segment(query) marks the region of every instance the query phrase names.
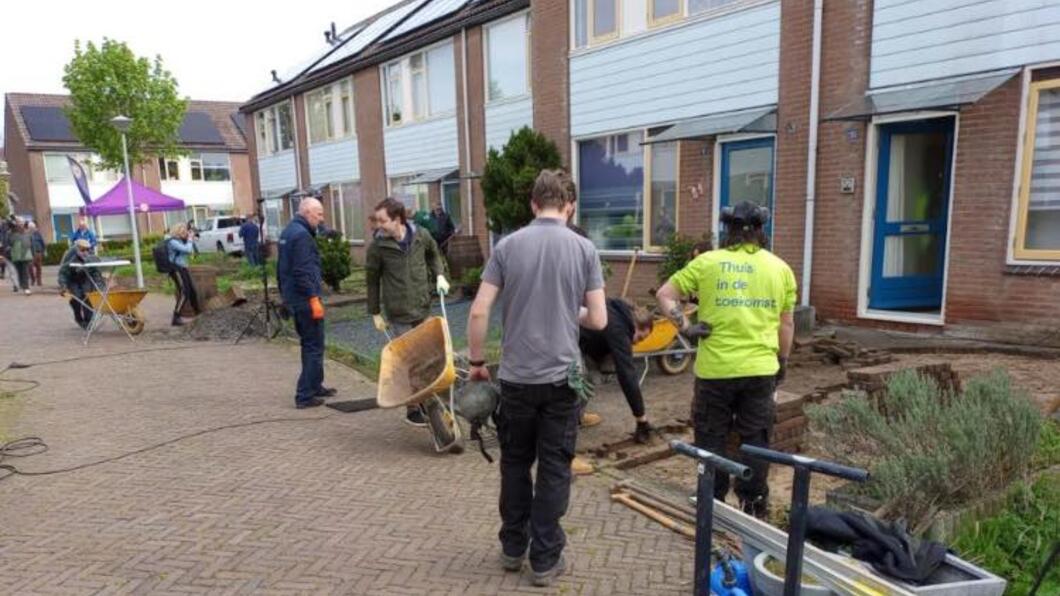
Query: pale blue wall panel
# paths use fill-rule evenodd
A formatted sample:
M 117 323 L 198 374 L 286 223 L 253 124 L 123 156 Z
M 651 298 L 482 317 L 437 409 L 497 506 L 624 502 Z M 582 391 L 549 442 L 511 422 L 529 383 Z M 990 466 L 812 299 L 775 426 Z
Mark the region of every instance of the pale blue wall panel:
M 514 101 L 506 101 L 499 103 L 487 104 L 485 111 L 485 126 L 487 150 L 492 147 L 500 150 L 508 140 L 511 134 L 524 126 L 533 126 L 532 98 L 528 96 Z
M 878 0 L 874 8 L 871 72 L 871 87 L 883 87 L 1060 59 L 1060 3 L 1055 0 L 942 0 L 924 1 Z
M 294 153 L 292 149 L 284 152 L 264 157 L 258 157 L 258 164 L 259 184 L 263 194 L 268 194 L 264 191 L 273 190 L 279 190 L 286 191 L 297 187 L 297 179 Z
M 384 137 L 386 172 L 388 177 L 419 172 L 424 170 L 448 167 L 458 167 L 458 141 L 457 122 L 455 117 L 448 117 L 429 121 L 384 129 Z
M 339 182 L 360 179 L 359 168 L 357 138 L 312 145 L 309 149 L 309 165 L 311 184 L 316 185 L 334 182 Z
M 775 2 L 720 16 L 667 28 L 571 57 L 570 65 L 571 107 L 571 134 L 578 137 L 609 131 L 653 125 L 691 117 L 777 103 L 780 35 L 780 2 Z

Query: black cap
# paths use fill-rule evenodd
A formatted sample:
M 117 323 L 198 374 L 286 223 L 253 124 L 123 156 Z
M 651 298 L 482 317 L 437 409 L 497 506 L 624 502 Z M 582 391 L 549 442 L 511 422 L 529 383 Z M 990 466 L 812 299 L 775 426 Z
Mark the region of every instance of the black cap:
M 734 206 L 725 207 L 722 211 L 721 216 L 721 222 L 727 226 L 747 225 L 758 227 L 764 226 L 768 222 L 770 215 L 769 209 L 765 207 L 757 205 L 748 201 L 743 201 Z

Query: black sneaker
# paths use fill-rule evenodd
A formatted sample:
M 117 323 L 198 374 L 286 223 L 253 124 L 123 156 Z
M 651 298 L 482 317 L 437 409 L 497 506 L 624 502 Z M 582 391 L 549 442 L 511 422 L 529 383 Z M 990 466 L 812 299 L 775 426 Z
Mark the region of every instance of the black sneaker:
M 508 572 L 517 572 L 521 571 L 527 556 L 526 552 L 519 556 L 510 556 L 501 551 L 499 558 L 503 569 Z
M 418 408 L 409 408 L 406 413 L 405 422 L 410 425 L 416 427 L 426 427 L 427 423 L 422 411 Z
M 172 319 L 171 324 L 173 326 L 182 326 L 185 324 L 184 323 L 183 319 L 179 316 L 174 315 Z
M 301 402 L 296 404 L 296 409 L 304 409 L 322 406 L 325 403 L 323 399 L 317 398 L 313 398 L 312 400 L 305 402 Z
M 760 496 L 754 499 L 745 500 L 741 498 L 740 505 L 743 513 L 750 515 L 760 520 L 766 521 L 768 518 L 768 503 L 765 497 Z
M 316 396 L 321 398 L 332 397 L 337 394 L 337 389 L 321 386 L 321 388 L 317 390 Z
M 541 572 L 533 571 L 533 585 L 539 587 L 550 587 L 555 580 L 566 572 L 567 564 L 564 556 L 562 553 L 553 568 Z
M 646 421 L 638 421 L 636 424 L 636 428 L 633 437 L 636 444 L 647 444 L 651 442 L 653 431 L 653 427 Z

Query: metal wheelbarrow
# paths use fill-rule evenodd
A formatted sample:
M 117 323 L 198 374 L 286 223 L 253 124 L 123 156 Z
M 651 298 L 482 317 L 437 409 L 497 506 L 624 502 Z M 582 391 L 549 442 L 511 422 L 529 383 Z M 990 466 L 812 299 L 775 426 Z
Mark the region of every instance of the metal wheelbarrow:
M 144 290 L 120 289 L 111 289 L 107 292 L 105 303 L 102 292 L 95 291 L 87 293 L 87 306 L 92 310 L 93 315 L 108 316 L 115 320 L 129 335 L 139 335 L 145 328 L 145 318 L 138 306 L 148 292 Z M 76 300 L 77 296 L 71 296 Z
M 645 362 L 645 367 L 640 379 L 642 385 L 647 374 L 649 360 L 654 359 L 658 364 L 660 369 L 667 374 L 676 375 L 685 372 L 694 360 L 696 349 L 685 337 L 681 335 L 676 325 L 669 318 L 661 317 L 654 320 L 652 330 L 649 335 L 639 342 L 633 345 L 633 354 L 635 358 L 643 358 Z M 684 315 L 689 316 L 695 312 L 695 307 L 688 307 Z
M 381 352 L 377 396 L 377 403 L 380 408 L 419 407 L 423 413 L 429 427 L 436 452 L 462 453 L 464 449 L 463 432 L 453 413 L 453 391 L 457 376 L 452 345 L 443 297 L 441 302 L 443 317 L 433 316 L 406 333 L 389 341 Z M 448 401 L 439 396 L 448 391 Z

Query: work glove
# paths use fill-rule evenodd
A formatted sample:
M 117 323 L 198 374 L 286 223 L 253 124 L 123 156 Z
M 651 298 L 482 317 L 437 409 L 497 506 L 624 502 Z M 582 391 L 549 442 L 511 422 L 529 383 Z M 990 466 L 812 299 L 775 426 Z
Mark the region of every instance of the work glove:
M 712 328 L 710 324 L 705 322 L 699 322 L 689 325 L 680 331 L 682 335 L 694 344 L 698 344 L 698 341 L 708 339 L 712 332 Z
M 387 327 L 386 321 L 381 314 L 374 314 L 372 318 L 375 329 L 380 332 L 385 332 Z
M 314 320 L 322 320 L 324 317 L 324 307 L 321 300 L 318 296 L 314 296 L 309 299 L 309 303 L 311 314 L 311 318 Z
M 778 361 L 779 367 L 777 372 L 775 376 L 775 385 L 779 386 L 784 380 L 786 376 L 787 358 L 779 357 L 778 355 Z
M 436 282 L 436 289 L 438 294 L 443 296 L 448 294 L 450 289 L 450 285 L 443 275 L 438 275 Z
M 578 361 L 570 364 L 568 368 L 567 383 L 570 388 L 574 391 L 579 401 L 579 407 L 584 407 L 595 394 L 595 388 L 592 382 L 588 378 L 582 365 Z

